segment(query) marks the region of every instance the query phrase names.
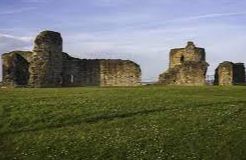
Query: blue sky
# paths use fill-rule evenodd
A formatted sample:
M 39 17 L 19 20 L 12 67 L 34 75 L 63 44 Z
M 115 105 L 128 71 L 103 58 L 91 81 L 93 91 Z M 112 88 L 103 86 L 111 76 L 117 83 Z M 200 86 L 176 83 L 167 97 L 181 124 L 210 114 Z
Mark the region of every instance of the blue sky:
M 234 1 L 236 0 L 130 0 L 0 0 L 0 54 L 14 50 L 31 50 L 34 37 L 42 30 L 52 30 L 61 32 L 64 40 L 64 51 L 76 57 L 83 58 L 119 58 L 132 60 L 140 64 L 143 72 L 143 81 L 149 81 L 156 80 L 159 74 L 168 68 L 169 50 L 173 48 L 181 47 L 185 46 L 187 41 L 194 41 L 197 46 L 205 48 L 207 53 L 207 60 L 210 65 L 208 75 L 214 74 L 215 67 L 221 62 L 226 60 L 236 62 L 246 62 L 246 0 Z

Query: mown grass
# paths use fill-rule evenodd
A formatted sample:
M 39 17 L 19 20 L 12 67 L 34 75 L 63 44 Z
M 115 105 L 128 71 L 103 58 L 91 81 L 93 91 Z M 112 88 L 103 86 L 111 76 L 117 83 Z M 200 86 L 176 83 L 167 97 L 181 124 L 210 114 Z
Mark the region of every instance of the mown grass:
M 146 86 L 148 87 L 124 88 L 71 88 L 49 89 L 0 89 L 0 159 L 40 160 L 53 159 L 61 160 L 102 159 L 108 160 L 112 159 L 119 160 L 129 159 L 134 160 L 142 159 L 147 160 L 185 159 L 228 160 L 246 160 L 246 86 L 238 87 L 170 87 Z

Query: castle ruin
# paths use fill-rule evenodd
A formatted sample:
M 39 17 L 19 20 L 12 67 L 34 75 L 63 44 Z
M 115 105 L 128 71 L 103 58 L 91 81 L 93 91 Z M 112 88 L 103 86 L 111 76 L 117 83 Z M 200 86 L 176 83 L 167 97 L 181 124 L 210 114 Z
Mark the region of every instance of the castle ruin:
M 224 62 L 219 64 L 219 65 L 215 71 L 215 80 L 214 84 L 217 85 L 223 85 L 221 86 L 230 85 L 244 84 L 245 82 L 245 68 L 243 63 L 234 63 L 227 61 Z
M 63 41 L 60 33 L 51 31 L 43 31 L 35 38 L 33 51 L 15 51 L 3 54 L 2 57 L 2 70 L 3 78 L 2 85 L 16 87 L 20 86 L 29 87 L 68 87 L 91 86 L 137 86 L 141 84 L 141 70 L 139 65 L 129 60 L 111 59 L 81 59 L 72 57 L 63 51 Z M 188 42 L 186 48 L 180 48 L 172 49 L 169 56 L 170 60 L 169 65 L 169 69 L 165 72 L 159 75 L 159 80 L 156 84 L 167 85 L 196 85 L 198 86 L 206 84 L 206 73 L 209 65 L 206 61 L 206 53 L 204 48 L 196 47 L 193 42 Z M 219 65 L 215 72 L 215 85 L 230 85 L 245 84 L 245 68 L 243 63 L 234 63 L 225 61 Z
M 136 86 L 140 84 L 141 78 L 141 70 L 139 65 L 129 60 L 123 60 L 89 59 L 80 59 L 72 57 L 66 53 L 63 52 L 63 42 L 60 33 L 51 31 L 42 31 L 36 38 L 34 42 L 34 47 L 32 52 L 28 51 L 15 51 L 8 53 L 2 54 L 3 66 L 3 84 L 7 86 L 19 86 L 42 87 L 58 87 L 81 86 Z
M 205 49 L 196 47 L 193 42 L 188 42 L 187 46 L 184 48 L 180 48 L 172 49 L 170 52 L 170 56 L 169 69 L 165 72 L 159 76 L 159 79 L 158 84 L 173 85 L 205 85 L 205 80 L 208 64 L 206 61 L 205 57 L 206 57 Z

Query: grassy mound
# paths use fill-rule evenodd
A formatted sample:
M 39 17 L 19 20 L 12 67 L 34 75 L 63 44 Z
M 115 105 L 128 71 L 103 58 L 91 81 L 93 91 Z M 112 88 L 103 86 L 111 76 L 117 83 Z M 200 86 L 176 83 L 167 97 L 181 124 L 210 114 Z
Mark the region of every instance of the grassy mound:
M 176 159 L 205 159 L 209 160 L 218 159 L 225 160 L 230 159 L 241 160 L 246 159 L 246 87 L 164 87 L 153 86 L 149 87 L 125 88 L 73 88 L 51 89 L 0 89 L 0 159 L 6 160 L 10 159 L 31 160 L 60 160 L 103 159 L 108 160 L 112 159 L 119 160 L 130 159 L 134 160 L 141 159 L 151 160 Z

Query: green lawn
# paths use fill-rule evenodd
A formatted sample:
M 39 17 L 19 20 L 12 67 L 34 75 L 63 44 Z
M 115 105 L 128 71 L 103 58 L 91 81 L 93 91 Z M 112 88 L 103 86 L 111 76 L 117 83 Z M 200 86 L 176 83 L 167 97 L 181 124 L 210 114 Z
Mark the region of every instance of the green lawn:
M 238 87 L 169 87 L 147 86 L 146 87 L 128 88 L 73 88 L 51 89 L 0 89 L 0 160 L 14 159 L 23 160 L 84 160 L 82 159 L 92 160 L 96 159 L 109 160 L 113 159 L 118 160 L 130 159 L 133 160 L 166 160 L 170 159 L 185 160 L 193 159 L 218 160 L 246 160 L 246 86 Z

